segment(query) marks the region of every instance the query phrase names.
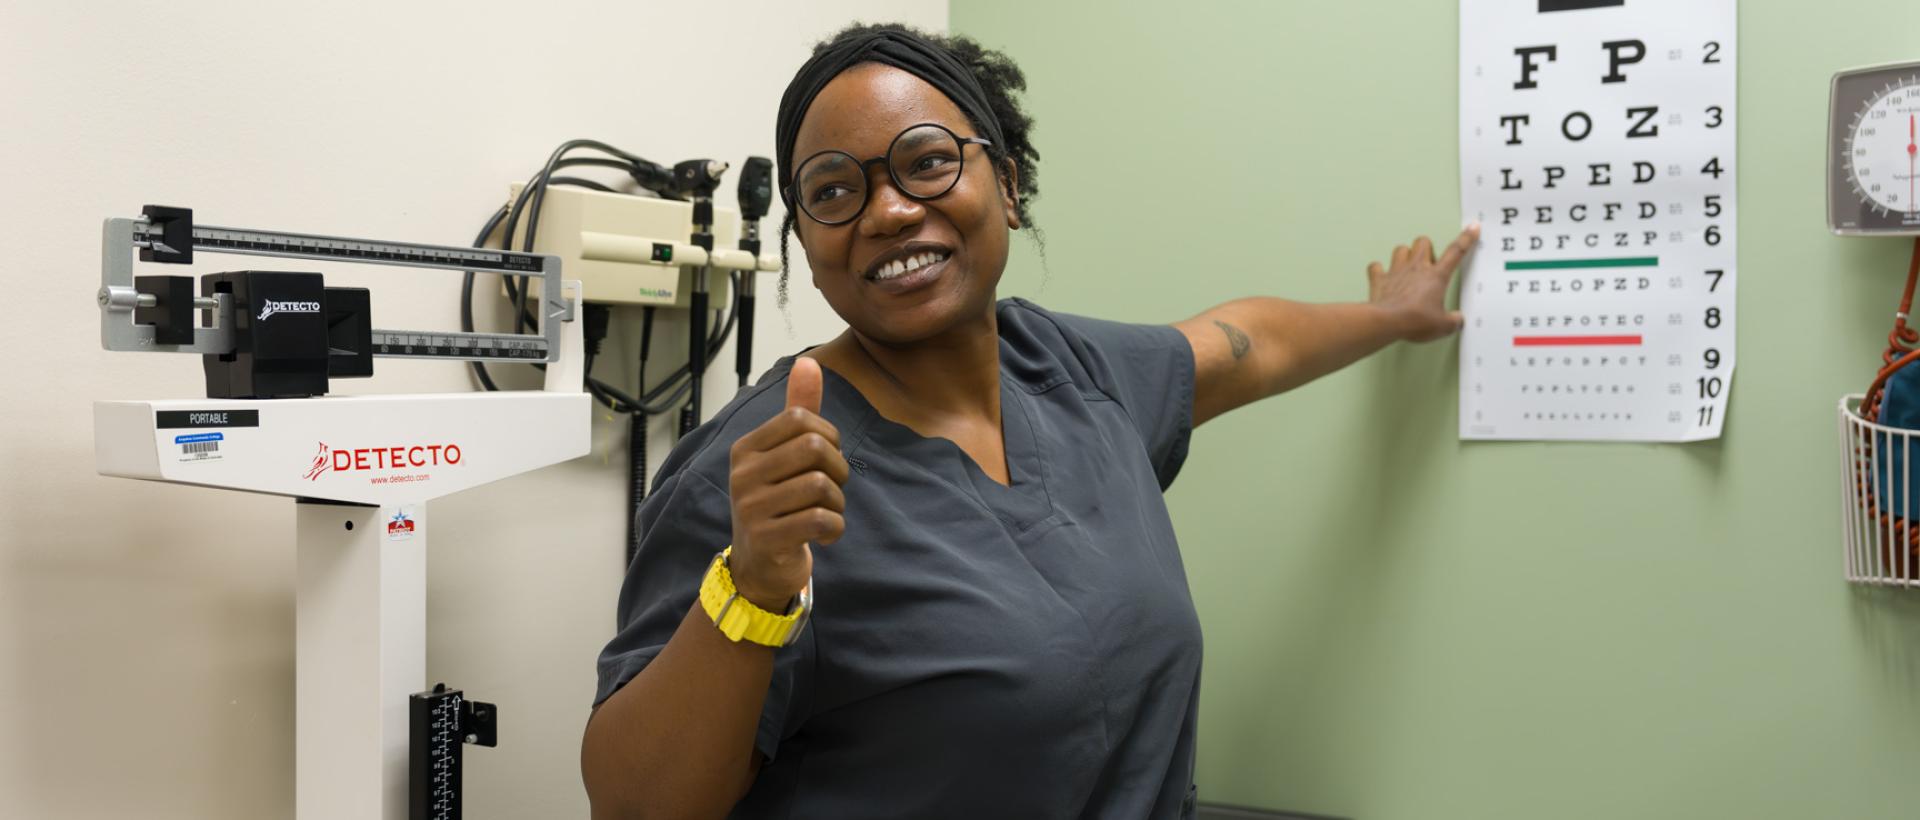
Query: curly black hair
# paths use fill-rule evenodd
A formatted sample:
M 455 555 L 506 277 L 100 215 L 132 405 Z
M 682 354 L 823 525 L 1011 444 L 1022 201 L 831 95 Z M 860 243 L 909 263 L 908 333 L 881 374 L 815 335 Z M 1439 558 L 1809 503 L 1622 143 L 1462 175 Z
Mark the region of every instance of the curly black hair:
M 1032 141 L 1034 121 L 1015 96 L 1026 91 L 1026 77 L 1012 58 L 1001 52 L 988 49 L 965 35 L 935 35 L 898 23 L 853 24 L 815 45 L 815 56 L 849 39 L 883 31 L 901 32 L 919 38 L 946 50 L 968 67 L 984 91 L 994 117 L 998 119 L 1006 145 L 988 145 L 986 150 L 1003 185 L 1009 178 L 1002 170 L 1011 167 L 1014 172 L 1015 215 L 1044 255 L 1044 236 L 1035 226 L 1030 210 L 1032 201 L 1038 198 L 1037 165 L 1040 156 Z M 780 230 L 781 274 L 778 285 L 780 307 L 784 310 L 788 303 L 789 263 L 789 237 L 795 227 L 795 215 L 789 208 Z M 980 122 L 971 122 L 976 130 L 986 130 Z

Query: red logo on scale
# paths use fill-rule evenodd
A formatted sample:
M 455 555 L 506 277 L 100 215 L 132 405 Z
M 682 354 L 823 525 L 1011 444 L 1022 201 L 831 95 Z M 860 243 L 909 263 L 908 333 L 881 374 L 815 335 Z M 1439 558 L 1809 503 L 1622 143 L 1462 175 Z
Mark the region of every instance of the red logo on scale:
M 316 480 L 323 474 L 329 472 L 358 472 L 460 465 L 463 456 L 461 448 L 456 444 L 438 444 L 406 445 L 371 448 L 331 448 L 322 441 L 304 476 L 307 480 Z

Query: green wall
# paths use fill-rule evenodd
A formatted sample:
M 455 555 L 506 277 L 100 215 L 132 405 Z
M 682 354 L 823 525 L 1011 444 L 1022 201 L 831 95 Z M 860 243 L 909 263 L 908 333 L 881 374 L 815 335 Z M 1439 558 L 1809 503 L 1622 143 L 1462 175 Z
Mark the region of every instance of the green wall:
M 1462 443 L 1456 439 L 1456 344 L 1396 348 L 1326 380 L 1212 422 L 1198 432 L 1184 473 L 1169 495 L 1208 639 L 1198 773 L 1203 799 L 1367 818 L 1912 818 L 1920 815 L 1920 592 L 1850 589 L 1841 576 L 1836 400 L 1869 380 L 1897 297 L 1909 246 L 1896 239 L 1833 239 L 1823 229 L 1823 132 L 1828 81 L 1835 69 L 1920 57 L 1920 6 L 1883 0 L 1745 3 L 1739 38 L 1739 361 L 1724 440 L 1693 445 Z M 1445 237 L 1458 222 L 1456 111 L 1457 7 L 1451 3 L 1033 2 L 952 0 L 952 28 L 1012 54 L 1028 73 L 1042 159 L 1036 221 L 1046 230 L 1048 265 L 1020 244 L 1004 289 L 1055 308 L 1125 320 L 1170 322 L 1239 295 L 1268 294 L 1320 301 L 1364 298 L 1364 266 L 1424 231 Z

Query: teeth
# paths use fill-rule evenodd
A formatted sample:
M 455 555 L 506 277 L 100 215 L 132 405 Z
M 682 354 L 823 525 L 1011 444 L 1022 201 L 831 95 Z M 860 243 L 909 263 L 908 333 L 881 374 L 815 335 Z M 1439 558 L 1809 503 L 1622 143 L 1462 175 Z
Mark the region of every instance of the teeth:
M 875 279 L 888 279 L 897 277 L 918 269 L 935 264 L 947 258 L 945 254 L 934 252 L 923 252 L 909 257 L 891 262 L 881 267 L 875 274 Z

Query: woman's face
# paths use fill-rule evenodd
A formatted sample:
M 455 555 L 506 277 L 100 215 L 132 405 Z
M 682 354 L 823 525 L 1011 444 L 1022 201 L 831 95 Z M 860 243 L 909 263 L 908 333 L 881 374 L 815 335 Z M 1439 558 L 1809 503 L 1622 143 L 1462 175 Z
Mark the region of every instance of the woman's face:
M 866 171 L 867 204 L 856 219 L 840 225 L 823 225 L 795 207 L 796 230 L 813 272 L 813 283 L 840 317 L 863 336 L 887 344 L 908 344 L 931 338 L 965 322 L 983 320 L 992 315 L 997 285 L 1006 264 L 1009 230 L 1019 227 L 1013 201 L 998 180 L 983 146 L 966 145 L 961 177 L 946 194 L 925 202 L 911 199 L 895 186 L 883 162 L 872 164 Z M 861 64 L 831 80 L 814 99 L 797 133 L 793 154 L 796 168 L 820 151 L 840 151 L 862 160 L 885 155 L 895 137 L 911 126 L 931 121 L 964 138 L 979 136 L 958 107 L 936 88 L 908 72 L 878 64 Z M 922 270 L 891 278 L 879 276 L 893 261 L 930 258 L 946 257 Z

